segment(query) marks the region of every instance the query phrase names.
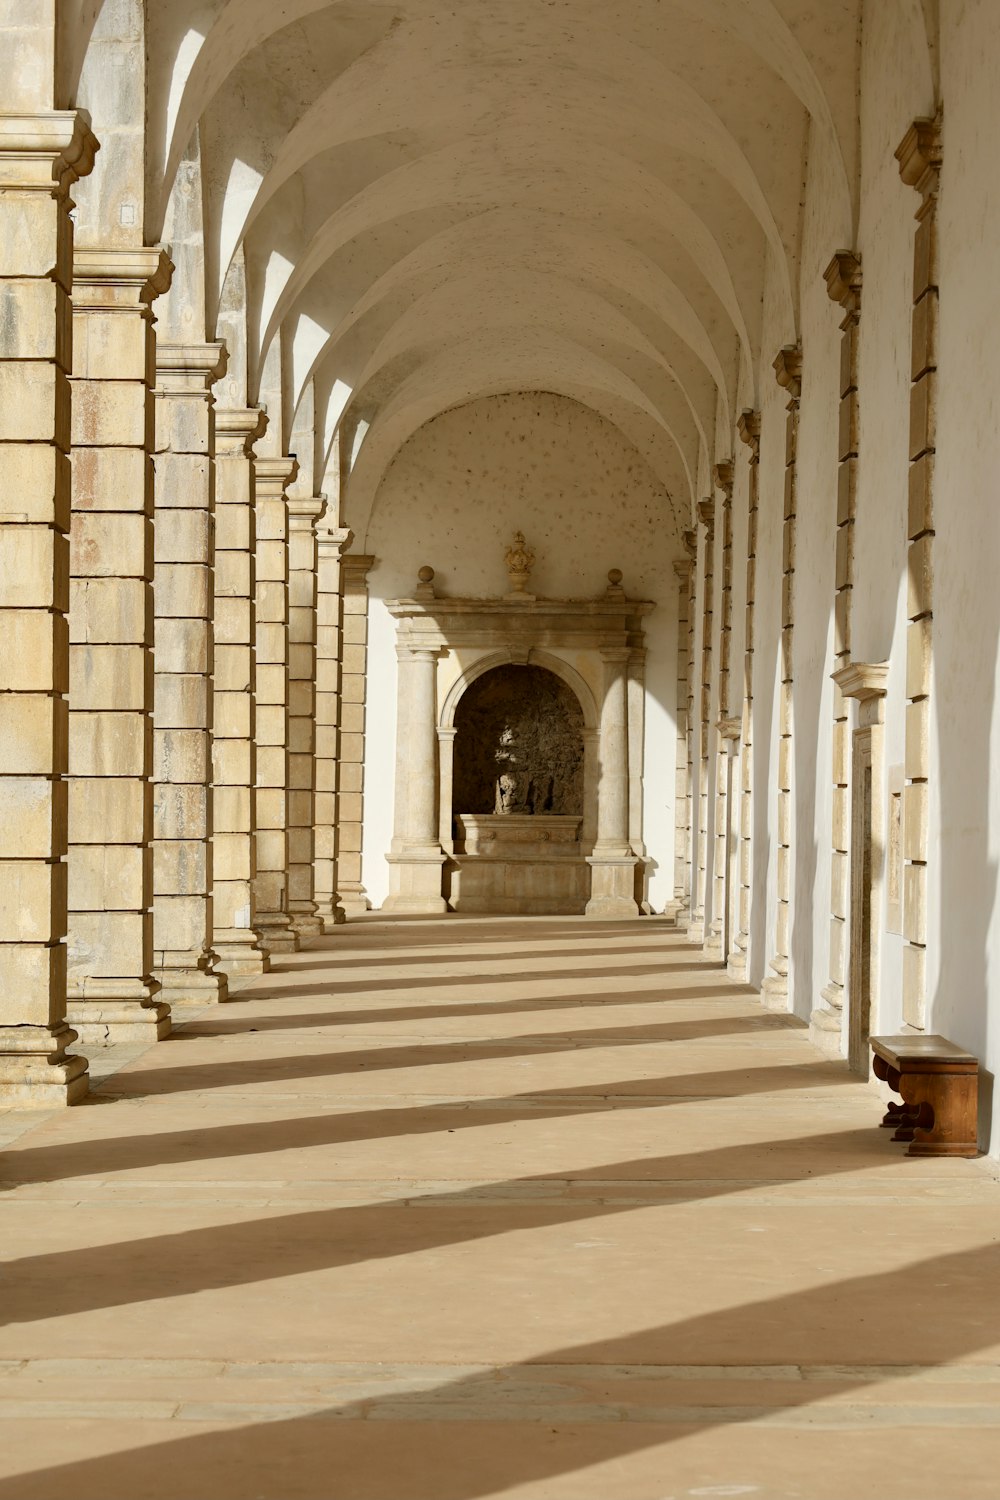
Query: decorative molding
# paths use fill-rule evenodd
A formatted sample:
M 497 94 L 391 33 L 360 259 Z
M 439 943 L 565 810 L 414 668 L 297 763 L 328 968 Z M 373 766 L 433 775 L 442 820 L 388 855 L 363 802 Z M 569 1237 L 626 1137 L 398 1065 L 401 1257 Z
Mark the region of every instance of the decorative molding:
M 938 191 L 943 154 L 942 129 L 943 116 L 940 109 L 933 118 L 918 118 L 911 124 L 895 153 L 902 180 L 905 184 L 916 189 L 925 199 Z
M 751 448 L 751 463 L 759 457 L 759 448 L 761 428 L 761 419 L 759 410 L 747 409 L 741 413 L 737 423 L 737 432 L 744 444 Z
M 774 360 L 773 367 L 778 385 L 787 392 L 791 400 L 798 401 L 801 396 L 802 354 L 801 346 L 796 344 L 783 347 Z
M 851 250 L 839 250 L 832 258 L 824 273 L 829 298 L 840 306 L 848 316 L 856 316 L 860 311 L 863 276 L 860 258 Z
M 889 662 L 873 663 L 863 663 L 851 662 L 831 674 L 832 679 L 838 686 L 845 697 L 853 698 L 860 702 L 886 695 L 889 669 Z
M 716 464 L 713 470 L 713 479 L 716 487 L 722 490 L 726 496 L 727 501 L 732 499 L 734 480 L 734 464 L 732 459 Z

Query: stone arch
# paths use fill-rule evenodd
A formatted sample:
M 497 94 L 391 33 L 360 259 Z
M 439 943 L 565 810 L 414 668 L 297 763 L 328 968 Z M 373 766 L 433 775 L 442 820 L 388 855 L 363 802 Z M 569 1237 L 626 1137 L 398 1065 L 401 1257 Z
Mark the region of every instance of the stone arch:
M 440 711 L 438 727 L 439 731 L 453 731 L 455 727 L 455 716 L 458 705 L 470 686 L 481 677 L 498 667 L 510 665 L 525 665 L 543 667 L 562 680 L 570 689 L 578 701 L 584 717 L 584 733 L 596 733 L 599 727 L 599 713 L 593 694 L 582 675 L 561 658 L 543 650 L 532 648 L 526 652 L 511 647 L 482 656 L 467 667 L 446 695 Z

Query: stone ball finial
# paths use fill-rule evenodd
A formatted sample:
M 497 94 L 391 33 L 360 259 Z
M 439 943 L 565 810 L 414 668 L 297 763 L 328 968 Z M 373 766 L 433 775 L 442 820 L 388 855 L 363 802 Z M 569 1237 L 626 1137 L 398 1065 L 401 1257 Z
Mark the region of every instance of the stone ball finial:
M 428 584 L 434 581 L 435 575 L 435 570 L 428 565 L 424 565 L 419 569 L 418 578 L 421 583 Z
M 608 572 L 608 580 L 612 587 L 616 587 L 620 586 L 623 580 L 623 574 L 620 569 L 614 568 Z

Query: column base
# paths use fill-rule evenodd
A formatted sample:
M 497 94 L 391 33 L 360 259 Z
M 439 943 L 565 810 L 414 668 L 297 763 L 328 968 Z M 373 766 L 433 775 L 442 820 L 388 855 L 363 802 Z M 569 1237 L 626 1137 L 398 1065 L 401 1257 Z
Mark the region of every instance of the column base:
M 641 911 L 634 894 L 636 861 L 634 857 L 604 856 L 596 853 L 586 859 L 591 868 L 591 895 L 584 912 L 586 917 L 599 919 L 628 919 L 640 917 Z
M 78 1039 L 77 1032 L 66 1025 L 51 1027 L 26 1025 L 0 1027 L 0 1107 L 52 1109 L 74 1104 L 86 1097 L 89 1087 L 88 1063 L 85 1057 L 66 1054 L 66 1048 Z
M 701 946 L 704 941 L 704 923 L 703 919 L 692 917 L 689 921 L 687 927 L 687 936 L 689 941 L 696 945 Z
M 372 909 L 371 903 L 364 888 L 353 890 L 349 888 L 339 891 L 339 904 L 344 913 L 345 922 L 364 915 Z
M 67 1000 L 66 1019 L 84 1045 L 100 1047 L 133 1042 L 149 1043 L 165 1038 L 171 1031 L 170 1006 L 152 997 L 154 992 L 145 986 L 128 992 L 124 986 L 91 979 L 85 994 L 70 994 Z
M 844 1056 L 842 1037 L 843 1027 L 843 1015 L 841 1007 L 830 1004 L 829 993 L 835 990 L 838 996 L 842 995 L 841 986 L 826 986 L 821 993 L 828 1005 L 814 1009 L 810 1017 L 809 1038 L 813 1045 L 826 1056 L 839 1059 Z
M 442 915 L 448 911 L 447 904 L 442 895 L 442 872 L 445 856 L 439 847 L 387 855 L 390 868 L 391 890 L 381 910 L 399 914 L 422 915 Z
M 322 899 L 317 904 L 317 914 L 321 921 L 324 933 L 328 933 L 335 927 L 344 924 L 347 919 L 345 911 L 338 900 L 328 900 Z
M 723 947 L 723 936 L 722 932 L 713 928 L 709 932 L 704 940 L 704 949 L 707 954 L 717 958 L 721 958 Z
M 269 954 L 298 952 L 300 947 L 299 939 L 287 914 L 257 913 L 257 925 L 261 944 Z
M 259 934 L 253 929 L 219 929 L 213 936 L 212 944 L 215 957 L 215 968 L 230 979 L 259 975 L 267 972 L 270 966 L 268 955 L 260 945 Z
M 747 983 L 748 967 L 748 953 L 735 946 L 728 957 L 727 966 L 727 972 L 735 983 Z
M 161 986 L 160 998 L 172 1007 L 179 1006 L 203 1006 L 224 1003 L 230 999 L 227 974 L 209 969 L 203 969 L 193 966 L 164 968 L 155 972 Z
M 310 941 L 324 934 L 324 923 L 318 914 L 310 914 L 291 912 L 291 927 L 301 942 Z
M 768 1008 L 777 1011 L 786 1010 L 789 990 L 788 981 L 788 960 L 779 956 L 770 961 L 769 967 L 773 972 L 763 980 L 761 991 L 763 1004 Z

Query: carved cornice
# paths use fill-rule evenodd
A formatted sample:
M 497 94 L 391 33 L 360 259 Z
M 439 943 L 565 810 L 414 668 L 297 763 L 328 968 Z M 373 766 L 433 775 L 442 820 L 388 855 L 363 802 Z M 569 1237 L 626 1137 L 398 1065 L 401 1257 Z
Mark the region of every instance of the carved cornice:
M 327 496 L 321 495 L 309 497 L 289 497 L 288 502 L 289 522 L 298 522 L 301 529 L 306 529 L 315 526 L 325 513 L 327 504 Z
M 258 488 L 271 489 L 276 493 L 283 492 L 287 486 L 293 482 L 299 471 L 298 459 L 292 454 L 270 457 L 257 457 L 256 462 L 256 473 Z
M 862 288 L 862 268 L 860 258 L 851 250 L 840 250 L 833 257 L 824 273 L 828 296 L 835 302 L 850 316 L 859 314 Z
M 157 341 L 155 359 L 158 390 L 157 396 L 169 391 L 171 395 L 188 392 L 204 396 L 216 382 L 223 378 L 228 366 L 228 349 L 223 341 L 201 344 L 170 344 Z
M 759 450 L 761 426 L 760 412 L 752 409 L 746 409 L 741 414 L 737 423 L 737 431 L 741 441 L 751 449 L 751 462 L 755 462 L 759 457 Z
M 788 392 L 790 399 L 797 402 L 801 396 L 802 350 L 798 344 L 783 347 L 774 360 L 773 366 L 779 387 Z
M 721 738 L 731 741 L 737 741 L 741 738 L 742 730 L 742 720 L 737 717 L 723 717 L 718 720 L 716 727 Z
M 886 696 L 889 670 L 889 663 L 858 663 L 852 662 L 830 675 L 845 697 L 853 698 L 861 702 Z
M 328 556 L 332 554 L 339 558 L 354 540 L 354 533 L 349 528 L 335 528 L 318 532 L 318 543 L 321 551 Z
M 700 500 L 697 504 L 697 512 L 699 520 L 711 535 L 714 529 L 715 505 L 714 496 Z
M 924 200 L 937 192 L 943 156 L 942 137 L 942 113 L 940 109 L 934 118 L 917 118 L 907 131 L 895 153 L 903 182 L 917 190 Z
M 688 581 L 690 577 L 693 565 L 693 560 L 690 556 L 682 559 L 675 559 L 673 562 L 673 568 L 678 579 L 683 583 Z
M 267 429 L 268 419 L 266 411 L 262 407 L 242 408 L 228 408 L 222 407 L 215 410 L 216 441 L 229 442 L 236 450 L 241 448 L 247 457 L 251 457 L 253 445 L 262 438 Z
M 716 487 L 722 490 L 726 497 L 727 502 L 732 500 L 734 477 L 734 465 L 732 459 L 716 464 L 713 470 L 713 479 Z
M 696 528 L 687 528 L 682 533 L 682 542 L 692 561 L 696 558 L 697 552 L 697 532 Z
M 361 583 L 376 561 L 375 555 L 347 553 L 341 555 L 341 566 L 345 575 L 350 577 L 353 582 Z

